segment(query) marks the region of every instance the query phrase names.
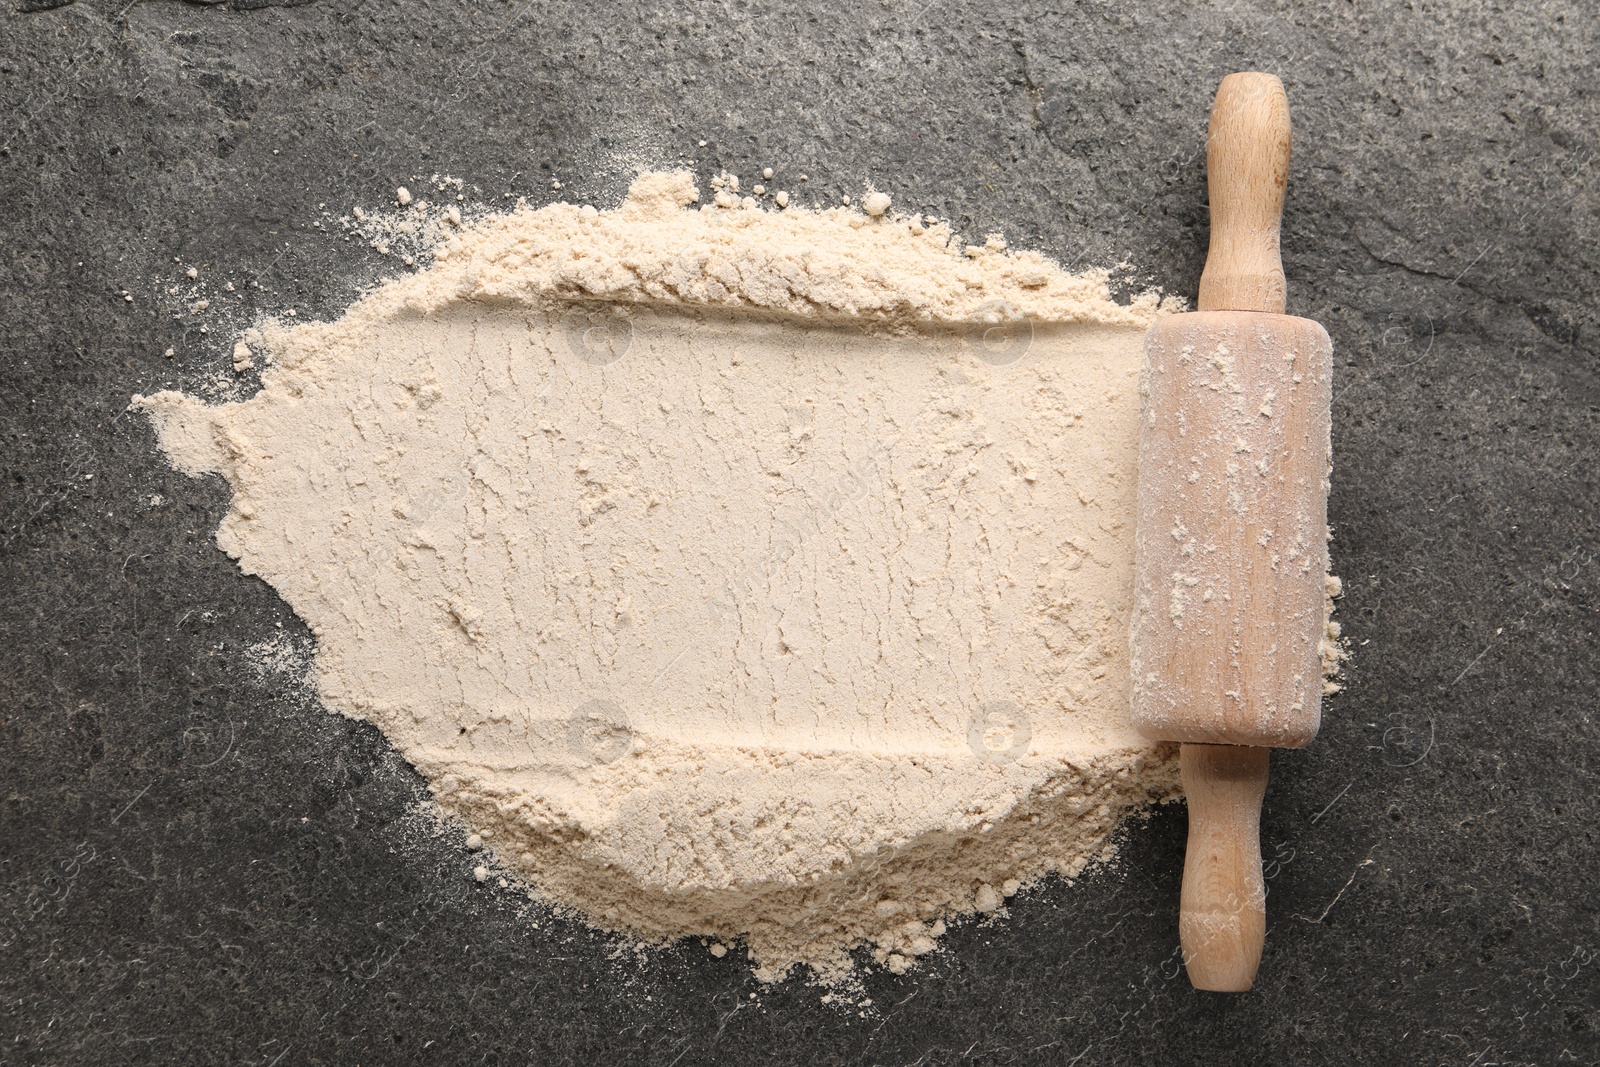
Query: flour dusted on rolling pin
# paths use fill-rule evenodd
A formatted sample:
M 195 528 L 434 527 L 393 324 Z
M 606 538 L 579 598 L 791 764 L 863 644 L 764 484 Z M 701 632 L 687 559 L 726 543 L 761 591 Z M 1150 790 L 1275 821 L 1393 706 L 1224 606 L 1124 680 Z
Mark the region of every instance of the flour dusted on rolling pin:
M 1328 576 L 1328 541 L 1324 507 L 1331 457 L 1327 413 L 1331 395 L 1331 348 L 1324 329 L 1310 320 L 1287 317 L 1199 313 L 1166 319 L 1152 335 L 1162 342 L 1148 346 L 1141 511 L 1143 550 L 1149 555 L 1137 590 L 1135 686 L 1151 732 L 1173 740 L 1295 747 L 1308 742 L 1318 731 L 1325 670 L 1337 666 L 1337 628 L 1327 616 L 1338 582 Z M 1263 656 L 1281 668 L 1267 671 Z
M 719 953 L 741 941 L 766 979 L 802 962 L 837 978 L 861 943 L 895 971 L 932 950 L 948 919 L 999 910 L 1018 886 L 1052 871 L 1072 878 L 1104 850 L 1121 816 L 1174 790 L 1173 755 L 1131 729 L 1128 660 L 1141 336 L 1164 309 L 1153 294 L 1116 304 L 1102 274 L 1067 274 L 1038 254 L 962 245 L 942 223 L 888 211 L 761 211 L 731 194 L 701 209 L 688 175 L 645 174 L 616 211 L 561 204 L 449 226 L 428 268 L 381 286 L 333 323 L 265 324 L 245 338 L 263 379 L 254 398 L 210 407 L 174 391 L 140 399 L 177 467 L 224 474 L 234 491 L 217 543 L 280 592 L 317 635 L 316 686 L 328 707 L 379 726 L 486 851 L 478 875 L 520 879 L 536 896 L 648 941 L 697 935 Z

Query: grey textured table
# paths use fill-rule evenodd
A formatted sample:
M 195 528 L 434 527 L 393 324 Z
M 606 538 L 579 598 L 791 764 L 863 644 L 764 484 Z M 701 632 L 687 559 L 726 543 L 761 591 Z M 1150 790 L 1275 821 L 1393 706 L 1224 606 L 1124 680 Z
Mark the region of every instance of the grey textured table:
M 311 3 L 90 2 L 26 13 L 0 12 L 0 516 L 0 1061 L 8 1064 L 1135 1063 L 1541 1064 L 1600 1061 L 1600 856 L 1596 834 L 1600 216 L 1595 69 L 1600 23 L 1589 3 L 1388 5 L 1176 4 L 788 4 Z M 760 989 L 742 961 L 690 945 L 638 960 L 577 924 L 519 919 L 515 894 L 475 885 L 464 851 L 413 831 L 421 782 L 372 729 L 325 713 L 293 678 L 260 674 L 246 650 L 277 635 L 304 651 L 311 639 L 268 586 L 242 576 L 211 542 L 226 490 L 168 470 L 127 398 L 225 368 L 228 330 L 269 309 L 332 317 L 362 286 L 403 268 L 312 223 L 434 172 L 462 177 L 478 201 L 617 200 L 634 167 L 696 161 L 698 173 L 808 172 L 810 195 L 860 194 L 868 181 L 980 238 L 993 229 L 1072 265 L 1136 263 L 1169 290 L 1193 292 L 1207 233 L 1201 147 L 1209 98 L 1222 73 L 1255 67 L 1283 75 L 1298 132 L 1285 230 L 1292 310 L 1324 322 L 1336 344 L 1334 561 L 1349 590 L 1340 613 L 1357 656 L 1311 750 L 1277 757 L 1264 828 L 1272 920 L 1258 990 L 1238 998 L 1193 993 L 1177 967 L 1174 913 L 1185 816 L 1176 805 L 1129 831 L 1117 869 L 1019 898 L 1005 921 L 960 926 L 915 974 L 869 976 L 867 1018 L 825 1004 L 801 981 Z M 199 315 L 170 293 L 190 263 L 237 287 Z

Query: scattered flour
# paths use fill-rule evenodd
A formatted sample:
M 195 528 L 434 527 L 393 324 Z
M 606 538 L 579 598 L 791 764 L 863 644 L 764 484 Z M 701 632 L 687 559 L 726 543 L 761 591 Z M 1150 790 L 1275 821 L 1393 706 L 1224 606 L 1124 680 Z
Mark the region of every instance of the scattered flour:
M 1141 337 L 1164 306 L 1151 294 L 1117 305 L 1102 274 L 1070 275 L 1035 253 L 961 244 L 946 226 L 866 199 L 867 211 L 758 210 L 726 179 L 703 209 L 689 175 L 649 173 L 615 211 L 566 204 L 438 225 L 432 266 L 379 287 L 333 323 L 261 323 L 240 346 L 262 369 L 259 394 L 216 406 L 174 391 L 138 398 L 177 468 L 225 475 L 234 491 L 217 543 L 280 592 L 316 635 L 315 685 L 328 707 L 380 726 L 503 873 L 520 875 L 539 897 L 650 941 L 698 935 L 718 954 L 742 940 L 764 980 L 806 963 L 825 980 L 846 974 L 856 945 L 898 973 L 932 950 L 951 917 L 1002 912 L 1005 898 L 1048 872 L 1074 877 L 1101 855 L 1124 814 L 1176 791 L 1175 749 L 1146 742 L 1131 729 L 1128 652 Z

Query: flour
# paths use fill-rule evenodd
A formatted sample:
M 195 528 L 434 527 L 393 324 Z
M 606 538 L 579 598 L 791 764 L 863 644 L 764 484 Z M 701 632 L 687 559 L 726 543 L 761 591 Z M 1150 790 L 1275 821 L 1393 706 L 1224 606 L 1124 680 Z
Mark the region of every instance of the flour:
M 223 473 L 234 492 L 217 544 L 276 588 L 316 635 L 315 686 L 329 708 L 380 726 L 486 856 L 474 877 L 518 876 L 540 897 L 648 941 L 697 935 L 717 954 L 742 941 L 764 980 L 802 964 L 836 979 L 860 944 L 895 972 L 932 951 L 950 918 L 996 914 L 1023 885 L 1053 871 L 1071 879 L 1102 855 L 1124 814 L 1175 792 L 1174 750 L 1142 740 L 1130 727 L 1128 646 L 1142 330 L 1166 308 L 1152 294 L 1116 304 L 1103 274 L 1074 275 L 997 239 L 967 248 L 940 222 L 890 213 L 887 196 L 858 211 L 761 210 L 728 179 L 703 209 L 686 174 L 643 174 L 617 210 L 565 205 L 438 225 L 431 266 L 374 290 L 334 323 L 262 323 L 236 349 L 262 369 L 258 395 L 214 406 L 173 391 L 138 399 L 180 470 Z

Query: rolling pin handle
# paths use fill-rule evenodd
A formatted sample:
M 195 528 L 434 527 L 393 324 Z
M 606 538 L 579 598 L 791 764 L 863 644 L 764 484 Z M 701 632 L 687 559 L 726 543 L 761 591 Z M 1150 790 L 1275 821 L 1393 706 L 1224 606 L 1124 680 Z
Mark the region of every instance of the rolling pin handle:
M 1286 286 L 1280 251 L 1280 230 L 1291 148 L 1291 134 L 1287 97 L 1280 79 L 1267 73 L 1230 73 L 1220 84 L 1211 113 L 1206 156 L 1211 229 L 1208 256 L 1199 285 L 1199 311 L 1248 311 L 1283 314 L 1286 307 Z
M 1181 892 L 1179 927 L 1183 958 L 1192 984 L 1196 989 L 1241 993 L 1251 987 L 1262 955 L 1265 931 L 1265 894 L 1260 847 L 1260 812 L 1268 778 L 1269 748 L 1191 743 L 1180 746 L 1180 765 L 1189 808 L 1188 840 Z

